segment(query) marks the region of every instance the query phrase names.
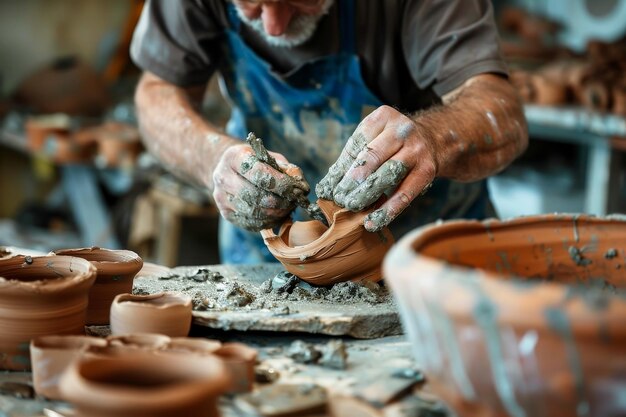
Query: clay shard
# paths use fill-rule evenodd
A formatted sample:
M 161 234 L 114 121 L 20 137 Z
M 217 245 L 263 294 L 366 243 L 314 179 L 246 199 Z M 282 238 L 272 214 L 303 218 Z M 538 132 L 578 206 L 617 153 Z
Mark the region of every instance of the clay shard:
M 297 222 L 288 221 L 283 224 L 277 234 L 271 229 L 260 231 L 270 252 L 284 265 L 285 269 L 308 283 L 316 285 L 328 285 L 344 281 L 378 281 L 382 278 L 381 267 L 383 258 L 395 240 L 387 228 L 377 233 L 367 232 L 363 225 L 364 218 L 376 208 L 356 213 L 339 207 L 330 201 L 320 199 L 317 203 L 324 214 L 330 226 L 326 229 L 319 221 Z

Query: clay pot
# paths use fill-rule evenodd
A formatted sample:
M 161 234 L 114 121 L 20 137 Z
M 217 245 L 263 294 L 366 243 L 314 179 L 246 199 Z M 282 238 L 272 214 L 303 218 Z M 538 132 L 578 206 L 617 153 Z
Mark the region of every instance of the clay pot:
M 176 353 L 206 355 L 214 353 L 222 347 L 222 343 L 220 341 L 201 338 L 195 338 L 179 337 L 177 338 L 172 338 L 170 342 L 165 349 L 167 352 Z
M 143 295 L 121 294 L 115 297 L 111 307 L 111 328 L 112 334 L 150 333 L 158 333 L 173 337 L 182 337 L 188 334 L 191 326 L 192 316 L 192 298 L 182 293 L 165 292 L 156 294 Z
M 384 262 L 384 273 L 398 303 L 404 326 L 411 341 L 416 360 L 424 369 L 431 388 L 461 416 L 540 416 L 562 417 L 584 414 L 589 417 L 626 415 L 626 407 L 617 392 L 626 392 L 626 279 L 624 275 L 626 248 L 626 221 L 622 218 L 602 218 L 568 215 L 546 215 L 520 218 L 508 221 L 453 221 L 423 227 L 406 236 L 389 252 Z
M 326 231 L 322 229 L 319 221 L 299 222 L 293 223 L 289 220 L 281 227 L 277 235 L 270 229 L 260 231 L 270 252 L 283 264 L 287 271 L 312 284 L 319 285 L 329 285 L 337 282 L 366 280 L 377 281 L 381 279 L 381 264 L 383 257 L 394 241 L 390 231 L 386 228 L 378 233 L 367 232 L 363 226 L 364 217 L 375 209 L 355 213 L 337 206 L 332 202 L 325 200 L 318 200 L 318 204 L 330 226 Z M 317 239 L 303 245 L 291 246 L 289 242 L 302 243 L 316 236 L 323 232 Z M 309 227 L 313 230 L 304 236 L 302 230 Z M 295 230 L 295 241 L 291 236 L 291 229 Z
M 234 393 L 239 393 L 251 391 L 255 376 L 254 368 L 256 363 L 257 351 L 241 343 L 226 343 L 213 353 L 223 360 L 232 378 L 232 386 L 229 392 Z
M 36 393 L 49 399 L 54 399 L 58 400 L 62 399 L 58 388 L 58 384 L 61 376 L 68 366 L 89 346 L 98 346 L 103 347 L 107 345 L 106 339 L 84 336 L 44 336 L 32 340 L 30 346 L 30 355 L 32 367 L 33 384 Z
M 174 416 L 207 417 L 218 416 L 217 399 L 227 388 L 230 384 L 229 376 L 222 362 L 215 357 L 185 357 L 181 355 L 160 356 L 154 355 L 130 354 L 120 357 L 86 357 L 75 362 L 61 378 L 61 392 L 64 398 L 74 405 L 77 417 L 169 417 Z
M 89 307 L 87 315 L 87 325 L 109 325 L 110 309 L 113 299 L 119 294 L 132 292 L 133 279 L 142 267 L 143 261 L 136 253 L 126 250 L 113 250 L 90 247 L 92 248 L 68 249 L 55 251 L 55 255 L 66 255 L 79 257 L 89 261 L 98 269 L 97 278 L 89 296 Z
M 19 370 L 30 370 L 29 344 L 31 339 L 41 336 L 50 335 L 83 334 L 87 307 L 88 293 L 95 280 L 96 270 L 90 263 L 82 259 L 64 256 L 52 256 L 32 257 L 17 256 L 0 260 L 0 369 Z

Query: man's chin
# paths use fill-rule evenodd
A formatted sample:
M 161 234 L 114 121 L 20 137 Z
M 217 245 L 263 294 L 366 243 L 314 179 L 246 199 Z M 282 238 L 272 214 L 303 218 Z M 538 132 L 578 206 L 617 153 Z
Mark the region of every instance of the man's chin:
M 289 25 L 285 34 L 278 36 L 272 36 L 267 34 L 264 29 L 261 19 L 249 20 L 237 7 L 237 12 L 240 19 L 247 25 L 259 33 L 268 44 L 275 47 L 289 48 L 298 46 L 303 44 L 310 39 L 313 35 L 321 18 L 327 13 L 334 0 L 326 0 L 322 10 L 318 15 L 301 15 L 294 18 Z

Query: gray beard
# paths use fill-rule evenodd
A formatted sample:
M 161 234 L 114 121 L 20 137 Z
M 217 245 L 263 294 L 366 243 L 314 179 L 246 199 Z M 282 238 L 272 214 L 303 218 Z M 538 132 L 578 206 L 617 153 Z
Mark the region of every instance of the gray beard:
M 247 25 L 253 29 L 262 36 L 265 41 L 272 46 L 279 47 L 289 48 L 300 45 L 309 40 L 314 33 L 320 20 L 328 11 L 333 4 L 335 0 L 325 0 L 322 6 L 320 13 L 313 15 L 308 15 L 300 14 L 292 18 L 284 34 L 279 36 L 272 36 L 267 34 L 264 29 L 262 19 L 258 18 L 252 20 L 248 18 L 242 13 L 238 7 L 235 8 L 240 19 Z

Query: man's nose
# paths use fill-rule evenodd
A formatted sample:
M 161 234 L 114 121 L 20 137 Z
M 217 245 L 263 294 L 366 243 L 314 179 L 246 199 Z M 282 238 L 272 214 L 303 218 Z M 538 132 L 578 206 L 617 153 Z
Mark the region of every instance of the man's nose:
M 261 16 L 265 32 L 271 36 L 280 36 L 284 34 L 288 26 L 293 15 L 292 7 L 282 2 L 268 2 L 263 4 L 262 16 Z

